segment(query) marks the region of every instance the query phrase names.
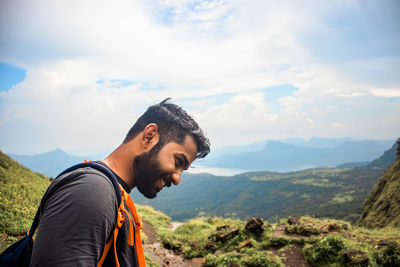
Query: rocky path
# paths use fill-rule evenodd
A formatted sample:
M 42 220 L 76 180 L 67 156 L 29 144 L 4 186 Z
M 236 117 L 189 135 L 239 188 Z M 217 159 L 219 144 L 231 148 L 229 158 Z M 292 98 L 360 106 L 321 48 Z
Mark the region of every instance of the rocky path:
M 190 267 L 188 266 L 199 267 L 204 266 L 202 258 L 197 258 L 189 260 L 185 260 L 181 254 L 176 254 L 171 251 L 164 248 L 159 241 L 156 234 L 156 229 L 148 222 L 144 220 L 143 223 L 143 231 L 146 235 L 148 239 L 147 238 L 147 243 L 143 246 L 144 250 L 147 254 L 153 258 L 153 260 L 160 264 L 161 266 L 166 267 L 172 266 L 175 267 Z M 176 229 L 180 225 L 176 223 L 172 223 L 171 226 L 172 230 Z
M 272 252 L 282 258 L 282 262 L 285 266 L 290 267 L 309 267 L 310 265 L 304 258 L 302 254 L 302 246 L 298 245 L 292 245 L 282 251 L 278 250 L 272 250 Z M 275 230 L 274 234 L 273 232 L 273 237 L 276 238 L 286 236 L 285 229 L 286 225 L 284 224 L 279 224 Z

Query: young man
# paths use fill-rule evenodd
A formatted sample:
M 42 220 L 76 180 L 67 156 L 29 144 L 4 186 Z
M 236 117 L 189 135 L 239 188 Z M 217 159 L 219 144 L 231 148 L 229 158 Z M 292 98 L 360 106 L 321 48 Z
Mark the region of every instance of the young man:
M 119 203 L 111 181 L 102 172 L 90 167 L 85 167 L 65 174 L 56 179 L 48 189 L 51 193 L 42 208 L 39 225 L 31 259 L 31 266 L 97 266 L 107 242 L 111 237 L 115 228 Z M 195 159 L 205 157 L 209 152 L 209 142 L 196 122 L 183 110 L 175 104 L 168 103 L 167 99 L 160 103 L 152 106 L 140 117 L 130 130 L 122 144 L 105 159 L 98 163 L 109 169 L 114 173 L 123 189 L 128 193 L 135 187 L 144 195 L 149 198 L 154 198 L 160 190 L 173 184 L 178 185 L 181 178 L 182 171 L 186 170 Z M 129 224 L 125 223 L 119 232 L 116 242 L 116 253 L 120 266 L 138 266 L 138 260 L 136 248 L 128 245 L 129 233 Z M 116 266 L 115 251 L 110 249 L 105 258 L 103 266 Z

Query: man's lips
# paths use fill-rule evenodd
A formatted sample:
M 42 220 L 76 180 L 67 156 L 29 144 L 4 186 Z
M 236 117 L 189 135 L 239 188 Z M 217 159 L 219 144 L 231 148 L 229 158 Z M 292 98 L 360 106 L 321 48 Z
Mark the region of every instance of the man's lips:
M 161 178 L 157 180 L 156 184 L 156 188 L 157 192 L 161 191 L 165 186 L 170 187 L 171 183 L 172 183 L 171 179 L 167 178 Z

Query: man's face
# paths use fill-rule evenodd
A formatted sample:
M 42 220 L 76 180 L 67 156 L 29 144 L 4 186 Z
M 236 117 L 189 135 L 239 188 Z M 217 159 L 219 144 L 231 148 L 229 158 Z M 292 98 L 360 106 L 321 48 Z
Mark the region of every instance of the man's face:
M 159 150 L 154 147 L 149 152 L 145 152 L 134 158 L 134 172 L 136 185 L 141 193 L 148 198 L 154 198 L 157 194 L 165 186 L 169 187 L 173 183 L 178 186 L 180 180 L 182 171 L 187 169 L 195 158 L 197 151 L 197 147 L 193 137 L 187 135 L 182 144 L 171 142 L 166 144 Z

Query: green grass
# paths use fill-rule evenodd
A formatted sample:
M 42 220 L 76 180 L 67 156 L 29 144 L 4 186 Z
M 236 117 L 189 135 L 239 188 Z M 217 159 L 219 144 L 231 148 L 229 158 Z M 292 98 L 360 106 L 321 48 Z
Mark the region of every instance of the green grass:
M 208 218 L 204 217 L 190 220 L 176 229 L 176 230 L 162 237 L 162 242 L 165 247 L 175 249 L 181 250 L 186 258 L 201 257 L 206 255 L 210 251 L 214 251 L 223 248 L 217 245 L 207 248 L 207 244 L 212 242 L 210 239 L 211 235 L 217 232 L 217 226 L 229 225 L 230 229 L 237 227 L 240 228 L 239 235 L 230 240 L 226 245 L 228 246 L 233 243 L 238 244 L 239 242 L 245 240 L 241 236 L 244 227 L 240 221 L 238 220 L 219 218 Z
M 329 204 L 339 204 L 352 201 L 354 200 L 354 197 L 351 195 L 356 192 L 354 190 L 352 191 L 346 192 L 342 192 L 335 195 L 329 202 Z
M 222 267 L 236 264 L 240 266 L 258 267 L 260 266 L 279 267 L 284 266 L 279 259 L 270 252 L 266 251 L 257 251 L 253 249 L 246 249 L 239 252 L 232 251 L 218 256 L 208 254 L 205 258 L 205 266 L 211 266 Z
M 364 226 L 370 228 L 378 228 L 387 226 L 400 227 L 400 158 L 395 162 L 386 170 L 377 183 L 366 199 L 365 199 L 363 207 L 364 211 L 361 218 L 358 220 L 357 225 Z
M 171 218 L 164 214 L 164 213 L 154 210 L 152 207 L 148 206 L 139 205 L 135 204 L 137 211 L 142 217 L 142 218 L 150 223 L 155 227 L 157 231 L 157 236 L 162 237 L 171 232 L 170 228 Z
M 285 224 L 289 230 L 282 236 L 275 237 L 274 233 L 277 228 L 277 224 L 270 225 L 265 223 L 264 231 L 260 234 L 254 234 L 245 230 L 245 222 L 238 220 L 219 218 L 199 218 L 193 219 L 182 225 L 176 230 L 164 236 L 163 243 L 167 248 L 181 251 L 186 258 L 204 257 L 206 266 L 226 266 L 230 264 L 240 266 L 282 266 L 283 257 L 272 253 L 271 251 L 284 251 L 292 247 L 298 247 L 303 248 L 303 254 L 306 260 L 313 266 L 396 266 L 400 261 L 400 228 L 391 228 L 375 230 L 352 226 L 349 222 L 332 219 L 318 219 L 307 216 L 302 216 L 299 225 L 288 225 L 284 219 L 279 222 Z M 219 240 L 215 236 L 235 228 L 239 230 L 237 234 L 231 238 L 224 241 Z M 217 226 L 227 225 L 225 229 L 217 230 Z M 250 244 L 243 248 L 243 244 Z
M 159 264 L 154 260 L 147 254 L 145 252 L 145 256 L 146 266 L 151 267 L 161 267 L 161 265 Z
M 33 172 L 14 161 L 9 157 L 0 151 L 0 232 L 9 235 L 24 235 L 29 229 L 43 194 L 50 183 L 49 179 L 43 175 Z

